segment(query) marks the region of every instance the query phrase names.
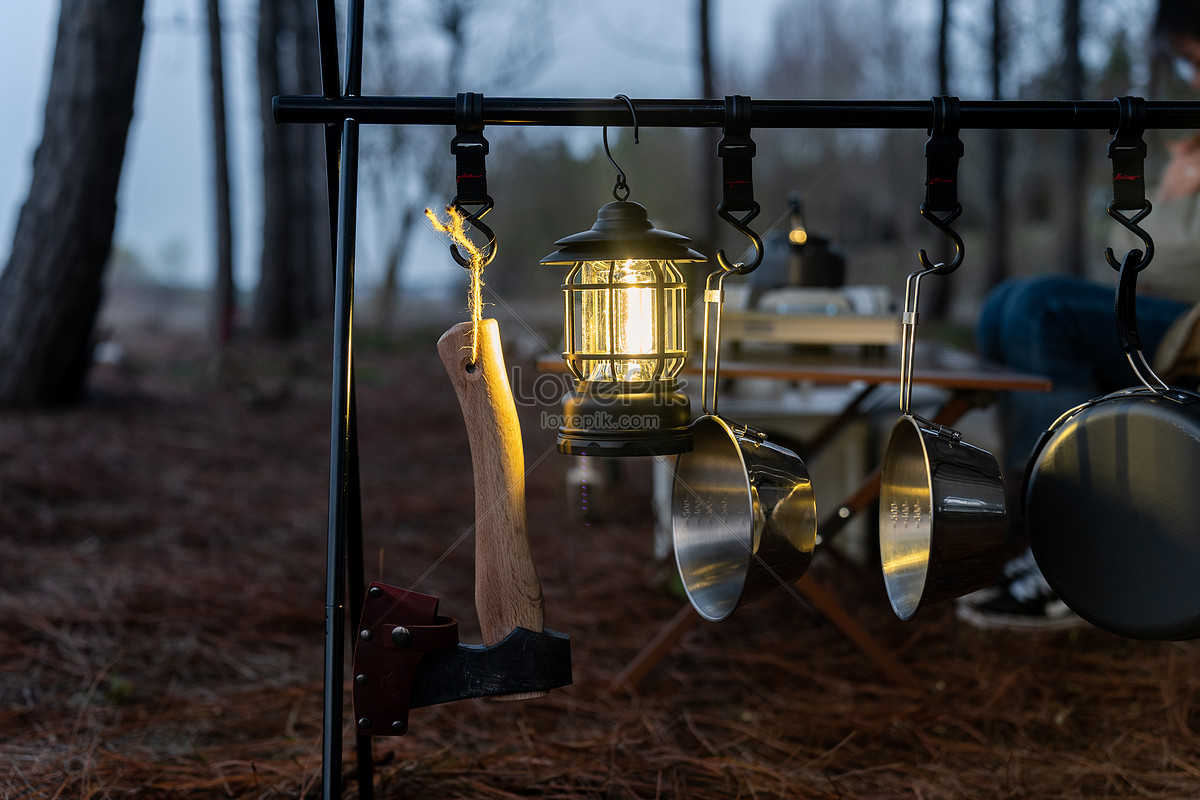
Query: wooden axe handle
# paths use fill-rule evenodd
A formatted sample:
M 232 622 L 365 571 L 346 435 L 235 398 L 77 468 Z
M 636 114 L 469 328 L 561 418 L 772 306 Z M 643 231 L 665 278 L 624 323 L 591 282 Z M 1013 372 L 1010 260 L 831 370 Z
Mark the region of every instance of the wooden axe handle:
M 544 601 L 528 538 L 526 526 L 524 463 L 520 427 L 506 372 L 496 319 L 483 319 L 478 330 L 478 362 L 471 365 L 471 322 L 459 323 L 447 331 L 438 341 L 438 352 L 455 389 L 467 429 L 472 458 L 475 489 L 475 601 L 485 646 L 495 645 L 518 626 L 540 633 L 544 628 Z M 544 692 L 505 696 L 497 699 L 518 699 L 543 695 Z

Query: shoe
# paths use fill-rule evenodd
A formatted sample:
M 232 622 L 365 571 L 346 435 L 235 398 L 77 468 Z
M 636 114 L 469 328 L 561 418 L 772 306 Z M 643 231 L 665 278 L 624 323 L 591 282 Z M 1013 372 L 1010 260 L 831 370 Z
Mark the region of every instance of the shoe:
M 1031 552 L 1027 549 L 1025 553 L 1006 564 L 999 579 L 991 586 L 960 598 L 957 602 L 957 615 L 960 620 L 980 628 L 1004 628 L 1030 630 L 1064 630 L 1083 626 L 1087 623 L 1072 611 L 1054 592 L 1041 573 Z

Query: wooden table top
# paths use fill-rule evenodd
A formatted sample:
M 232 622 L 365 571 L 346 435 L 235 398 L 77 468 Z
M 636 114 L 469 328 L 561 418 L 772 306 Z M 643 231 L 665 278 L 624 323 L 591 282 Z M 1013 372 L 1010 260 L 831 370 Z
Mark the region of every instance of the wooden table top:
M 761 378 L 789 381 L 809 381 L 822 384 L 844 384 L 859 382 L 874 384 L 900 383 L 900 350 L 897 346 L 861 348 L 807 348 L 794 353 L 754 354 L 753 358 L 723 356 L 720 365 L 722 379 Z M 950 389 L 1006 390 L 1043 392 L 1052 389 L 1052 380 L 1043 376 L 1021 373 L 986 361 L 974 354 L 942 344 L 917 342 L 912 383 Z M 546 354 L 538 358 L 538 371 L 565 372 L 566 368 L 560 354 Z M 700 375 L 700 363 L 694 354 L 684 373 Z

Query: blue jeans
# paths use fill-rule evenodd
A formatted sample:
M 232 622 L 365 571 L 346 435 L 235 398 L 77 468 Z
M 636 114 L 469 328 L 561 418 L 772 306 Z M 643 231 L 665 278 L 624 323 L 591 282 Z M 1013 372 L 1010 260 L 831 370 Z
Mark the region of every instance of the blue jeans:
M 1064 412 L 1089 399 L 1139 383 L 1121 348 L 1116 333 L 1115 310 L 1116 273 L 1110 286 L 1068 276 L 1052 275 L 1006 281 L 997 286 L 986 298 L 977 327 L 977 345 L 983 358 L 1021 371 L 1051 378 L 1055 388 L 1049 392 L 1009 392 L 1001 396 L 999 408 L 1001 428 L 1007 447 L 1000 459 L 1006 477 L 1018 482 L 1039 435 Z M 1163 297 L 1139 296 L 1137 306 L 1138 324 L 1146 357 L 1150 360 L 1171 323 L 1189 308 L 1188 304 Z

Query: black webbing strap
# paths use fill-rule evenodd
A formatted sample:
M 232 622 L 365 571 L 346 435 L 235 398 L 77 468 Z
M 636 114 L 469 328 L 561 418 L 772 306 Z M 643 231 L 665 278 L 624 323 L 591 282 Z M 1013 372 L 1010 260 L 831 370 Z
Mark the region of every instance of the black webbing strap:
M 1107 147 L 1108 157 L 1112 160 L 1113 208 L 1120 210 L 1142 210 L 1146 204 L 1144 165 L 1148 147 L 1142 137 L 1146 123 L 1146 104 L 1144 98 L 1128 96 L 1115 99 L 1119 109 L 1119 124 L 1112 132 L 1116 134 Z
M 751 101 L 748 96 L 725 96 L 725 116 L 724 135 L 718 144 L 718 155 L 722 160 L 722 202 L 719 208 L 726 212 L 758 210 L 758 204 L 754 201 L 752 162 L 756 152 L 756 146 L 750 135 L 751 125 Z
M 452 139 L 450 150 L 456 159 L 456 179 L 457 191 L 454 204 L 490 204 L 487 188 L 485 158 L 489 151 L 489 145 L 483 134 L 483 94 L 469 92 L 456 94 L 455 114 L 457 135 Z
M 959 208 L 957 192 L 959 161 L 964 152 L 964 146 L 959 137 L 961 114 L 961 103 L 958 97 L 938 96 L 932 99 L 934 121 L 929 130 L 930 136 L 925 146 L 925 154 L 927 161 L 927 172 L 925 205 L 930 212 L 952 212 Z

